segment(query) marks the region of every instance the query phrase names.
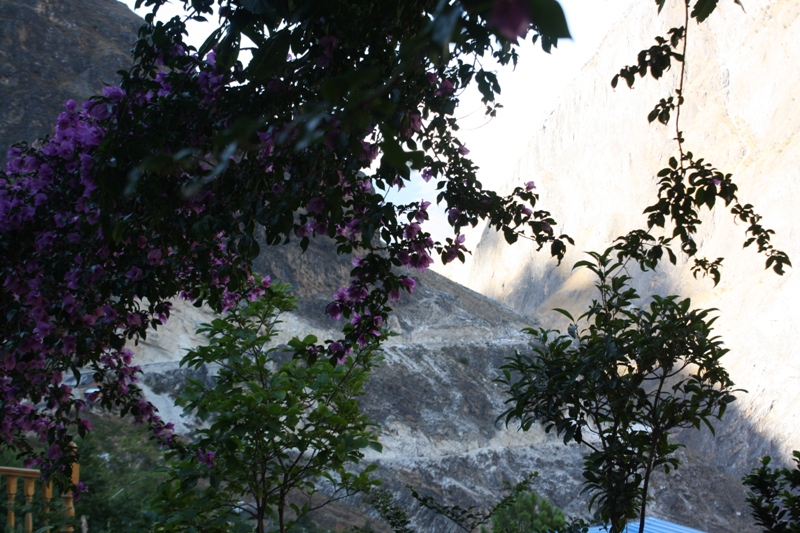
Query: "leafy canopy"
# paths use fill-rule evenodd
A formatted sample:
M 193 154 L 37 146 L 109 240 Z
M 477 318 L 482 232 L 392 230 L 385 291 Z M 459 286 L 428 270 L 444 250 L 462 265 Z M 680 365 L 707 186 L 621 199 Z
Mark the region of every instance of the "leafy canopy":
M 456 133 L 458 93 L 470 83 L 478 83 L 490 114 L 500 88 L 493 73 L 480 66 L 485 53 L 506 64 L 518 59 L 508 35 L 523 36 L 532 26 L 548 49 L 567 34 L 563 13 L 555 0 L 517 3 L 404 1 L 397 4 L 383 2 L 227 0 L 219 3 L 219 27 L 198 51 L 184 43 L 185 21 L 177 17 L 163 24 L 149 14 L 133 48 L 134 64 L 117 85 L 81 105 L 70 100 L 56 122 L 55 134 L 32 145 L 13 147 L 7 170 L 0 178 L 0 312 L 2 316 L 2 441 L 34 456 L 24 436 L 31 431 L 48 443 L 48 450 L 29 463 L 64 466 L 71 461 L 63 451 L 74 434 L 87 431 L 81 413 L 85 406 L 63 382 L 63 374 L 91 368 L 102 392 L 89 399 L 109 409 L 117 408 L 148 424 L 156 437 L 169 446 L 173 431 L 141 397 L 131 352 L 124 347 L 168 322 L 172 299 L 179 296 L 222 312 L 261 294 L 249 267 L 262 246 L 294 241 L 304 249 L 314 235 L 333 239 L 340 253 L 358 252 L 350 286 L 342 287 L 327 310 L 333 319 L 348 318 L 338 352 L 319 344 L 332 364 L 344 351 L 373 341 L 399 293 L 413 290 L 414 280 L 393 270 L 397 265 L 426 270 L 436 252 L 446 261 L 462 258 L 466 250 L 460 229 L 486 219 L 512 242 L 524 234 L 560 258 L 567 238 L 557 237 L 550 214 L 536 209 L 537 194 L 522 186 L 506 197 L 483 189 Z M 455 236 L 437 244 L 424 229 L 429 201 L 395 205 L 384 198 L 387 188 L 400 187 L 416 176 L 437 180 L 439 201 L 447 205 Z M 202 19 L 210 14 L 214 1 L 184 1 L 188 18 Z M 239 60 L 244 37 L 251 40 L 252 61 L 245 67 Z M 155 12 L 164 0 L 147 0 Z
M 290 524 L 286 514 L 291 505 L 296 517 L 304 516 L 320 484 L 326 484 L 326 497 L 314 504 L 317 508 L 350 492 L 370 488 L 369 467 L 356 474 L 350 470 L 360 462 L 365 448 L 381 449 L 366 417 L 360 413 L 357 402 L 366 376 L 375 361 L 377 340 L 340 359 L 336 365 L 321 356 L 314 337 L 290 340 L 288 348 L 274 345 L 280 313 L 294 309 L 295 299 L 288 295 L 289 286 L 266 284 L 263 297 L 244 303 L 197 330 L 209 337 L 209 345 L 191 349 L 180 364 L 197 370 L 204 366 L 217 370 L 212 384 L 190 379 L 177 403 L 204 423 L 188 445 L 177 445 L 170 479 L 155 502 L 161 531 L 228 531 L 237 514 L 255 521 L 257 533 L 264 533 L 269 519 L 276 515 L 280 533 L 285 533 Z M 299 491 L 310 500 L 300 507 L 288 498 Z
M 793 451 L 793 459 L 795 463 L 795 468 L 774 468 L 770 466 L 771 459 L 768 455 L 761 459 L 761 466 L 752 470 L 743 480 L 745 484 L 750 490 L 747 500 L 756 523 L 767 533 L 793 533 L 800 530 L 800 451 Z

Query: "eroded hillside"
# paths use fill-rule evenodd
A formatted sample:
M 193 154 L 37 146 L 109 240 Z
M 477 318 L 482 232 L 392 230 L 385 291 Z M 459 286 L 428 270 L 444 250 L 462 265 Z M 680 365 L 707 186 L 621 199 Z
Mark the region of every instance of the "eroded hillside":
M 660 98 L 668 96 L 677 82 L 677 67 L 658 82 L 649 78 L 636 81 L 635 89 L 609 87 L 612 76 L 635 59 L 636 51 L 651 46 L 653 38 L 682 23 L 680 11 L 672 1 L 658 18 L 651 3 L 638 2 L 619 21 L 531 140 L 506 188 L 532 180 L 537 183 L 542 208 L 552 211 L 562 229 L 576 239 L 561 268 L 523 242 L 509 248 L 497 234 L 484 233 L 471 266 L 454 276 L 470 287 L 544 323 L 566 327 L 550 309 L 558 307 L 581 313 L 591 298 L 593 280 L 583 271 L 570 270 L 585 250 L 605 250 L 616 237 L 646 224 L 642 210 L 656 201 L 656 174 L 677 151 L 673 126 L 649 125 L 646 116 Z M 724 172 L 734 174 L 741 203 L 753 203 L 765 227 L 776 230 L 775 243 L 797 263 L 799 255 L 796 208 L 800 194 L 800 110 L 794 77 L 800 60 L 800 4 L 791 0 L 757 0 L 744 2 L 746 12 L 731 2 L 723 2 L 703 26 L 690 25 L 685 106 L 681 115 L 687 148 Z M 706 215 L 697 238 L 701 257 L 724 257 L 722 280 L 716 288 L 709 279 L 695 280 L 685 260 L 647 275 L 634 268 L 628 269 L 641 295 L 677 293 L 691 298 L 695 307 L 720 309 L 716 330 L 731 350 L 725 362 L 734 382 L 746 391 L 719 426 L 716 440 L 707 433 L 684 433 L 681 439 L 737 478 L 757 464 L 757 458 L 768 453 L 787 462 L 800 443 L 800 354 L 796 339 L 800 279 L 793 269 L 782 277 L 764 269 L 764 259 L 752 247 L 742 250 L 746 225 L 737 223 L 722 205 L 710 215 Z

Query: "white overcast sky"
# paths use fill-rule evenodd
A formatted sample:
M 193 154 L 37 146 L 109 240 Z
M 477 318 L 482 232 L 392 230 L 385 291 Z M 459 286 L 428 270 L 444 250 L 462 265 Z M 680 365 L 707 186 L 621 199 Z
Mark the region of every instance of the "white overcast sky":
M 528 41 L 521 46 L 519 64 L 515 71 L 508 68 L 497 73 L 503 94 L 499 100 L 503 105 L 496 118 L 487 121 L 476 89 L 462 96 L 457 114 L 463 127 L 457 135 L 470 151 L 470 156 L 480 169 L 479 178 L 485 187 L 493 188 L 506 180 L 533 133 L 540 125 L 547 113 L 554 108 L 558 98 L 570 81 L 578 75 L 582 66 L 590 59 L 609 30 L 635 0 L 559 0 L 565 10 L 573 39 L 559 42 L 558 48 L 548 55 Z M 435 182 L 426 184 L 421 180 L 415 180 L 414 185 L 393 196 L 395 202 L 406 202 L 424 198 L 430 200 L 435 199 Z M 427 228 L 437 239 L 449 234 L 444 212 L 432 212 Z M 203 24 L 195 23 L 190 28 L 189 42 L 199 48 L 209 31 Z M 182 12 L 182 2 L 174 2 L 160 9 L 160 19 L 166 19 Z M 120 0 L 132 9 L 136 0 Z M 478 242 L 467 242 L 468 248 L 472 249 Z M 144 16 L 148 10 L 140 9 L 137 13 Z

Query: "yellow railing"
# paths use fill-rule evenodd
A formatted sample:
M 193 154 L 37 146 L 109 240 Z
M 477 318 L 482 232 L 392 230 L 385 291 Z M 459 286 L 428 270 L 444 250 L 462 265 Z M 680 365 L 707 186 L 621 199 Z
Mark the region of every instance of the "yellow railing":
M 52 497 L 52 482 L 40 483 L 41 474 L 39 470 L 8 467 L 0 467 L 0 476 L 6 477 L 7 515 L 7 523 L 13 531 L 16 525 L 16 519 L 14 507 L 16 503 L 20 477 L 22 480 L 22 493 L 25 507 L 29 510 L 25 513 L 23 525 L 25 533 L 33 533 L 33 515 L 30 511 L 35 493 L 36 485 L 41 483 L 41 494 L 45 516 L 49 514 Z M 73 518 L 75 513 L 73 502 L 72 492 L 68 491 L 61 495 L 64 517 Z M 79 482 L 79 464 L 73 464 L 71 480 L 74 486 Z M 74 530 L 71 526 L 64 526 L 60 531 L 70 533 Z

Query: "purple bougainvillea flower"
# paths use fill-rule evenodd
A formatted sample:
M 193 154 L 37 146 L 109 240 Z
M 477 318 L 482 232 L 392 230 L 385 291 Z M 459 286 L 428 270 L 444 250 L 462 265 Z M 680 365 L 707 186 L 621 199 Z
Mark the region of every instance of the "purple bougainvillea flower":
M 104 102 L 85 102 L 83 105 L 84 108 L 90 116 L 97 120 L 105 120 L 112 116 L 112 110 L 110 105 Z
M 89 492 L 89 488 L 86 484 L 82 482 L 78 482 L 75 487 L 75 489 L 72 494 L 73 502 L 78 502 L 81 498 L 83 494 Z
M 113 102 L 116 103 L 122 100 L 125 96 L 125 91 L 117 86 L 108 86 L 103 88 L 103 95 Z
M 518 37 L 525 37 L 529 29 L 531 22 L 530 14 L 527 6 L 525 0 L 495 0 L 490 21 L 490 25 L 496 27 L 499 33 L 516 44 Z
M 412 131 L 419 132 L 422 126 L 421 115 L 417 112 L 413 112 L 409 114 L 409 125 Z
M 334 341 L 330 344 L 328 348 L 331 354 L 336 357 L 337 363 L 341 364 L 345 362 L 347 358 L 348 353 L 350 352 L 350 348 L 345 348 L 345 346 L 339 342 Z
M 324 54 L 329 57 L 332 55 L 338 44 L 338 39 L 333 36 L 325 36 L 320 39 L 319 44 L 322 49 Z
M 157 249 L 154 249 L 149 252 L 147 256 L 148 264 L 152 265 L 156 265 L 161 264 L 161 260 L 162 254 L 161 250 Z
M 369 293 L 367 289 L 362 285 L 353 285 L 347 289 L 347 300 L 354 302 L 361 302 L 367 297 Z
M 445 79 L 440 84 L 435 93 L 435 96 L 439 97 L 440 96 L 448 96 L 454 92 L 454 88 L 453 84 L 449 80 Z
M 420 251 L 410 257 L 410 266 L 422 272 L 424 272 L 432 263 L 433 265 L 433 260 L 430 256 L 426 251 Z
M 414 222 L 407 225 L 404 230 L 404 236 L 408 239 L 415 239 L 421 230 L 421 227 L 419 223 Z
M 136 266 L 132 266 L 129 270 L 125 275 L 125 277 L 134 281 L 138 280 L 142 277 L 143 273 L 142 269 Z
M 327 68 L 330 64 L 333 52 L 338 44 L 338 38 L 331 36 L 327 36 L 320 39 L 319 43 L 322 50 L 323 54 L 316 59 L 316 65 L 322 68 Z
M 450 208 L 447 213 L 448 221 L 452 224 L 456 221 L 461 214 L 460 210 L 456 208 Z
M 379 148 L 377 144 L 373 144 L 366 141 L 361 141 L 362 147 L 362 153 L 360 157 L 360 161 L 367 161 L 371 163 L 376 159 L 379 152 Z
M 330 351 L 333 353 L 342 352 L 344 351 L 344 347 L 340 342 L 336 341 L 333 341 L 329 346 Z
M 333 302 L 326 307 L 326 313 L 330 316 L 332 320 L 338 320 L 342 318 L 342 310 L 341 305 L 337 302 Z
M 405 277 L 400 279 L 400 284 L 407 289 L 409 293 L 413 293 L 414 288 L 416 284 L 416 282 L 413 278 L 407 277 Z
M 320 197 L 315 197 L 308 201 L 307 210 L 308 212 L 318 214 L 322 212 L 325 206 L 324 202 Z
M 53 444 L 48 450 L 47 455 L 50 460 L 54 461 L 61 457 L 62 453 L 61 447 L 57 444 Z
M 213 466 L 216 453 L 212 451 L 205 451 L 201 448 L 198 448 L 198 456 L 197 454 L 198 461 L 209 468 Z

